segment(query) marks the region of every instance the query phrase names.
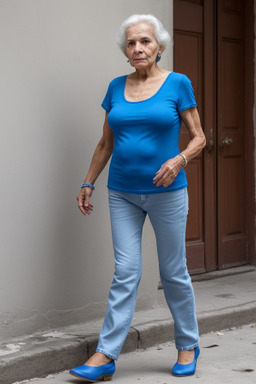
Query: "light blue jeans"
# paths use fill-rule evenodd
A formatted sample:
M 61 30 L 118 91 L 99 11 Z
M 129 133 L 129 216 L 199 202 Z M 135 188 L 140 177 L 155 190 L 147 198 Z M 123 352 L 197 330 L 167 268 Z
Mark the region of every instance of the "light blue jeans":
M 154 194 L 142 195 L 132 194 L 109 190 L 109 202 L 114 252 L 115 270 L 113 280 L 109 294 L 107 310 L 96 351 L 102 353 L 117 361 L 130 327 L 136 303 L 138 286 L 140 281 L 142 271 L 141 240 L 143 226 L 147 213 L 152 224 L 156 237 L 160 274 L 166 300 L 172 314 L 174 321 L 175 343 L 178 350 L 190 350 L 196 347 L 199 342 L 198 326 L 196 316 L 194 293 L 190 277 L 187 270 L 186 260 L 185 239 L 186 224 L 188 209 L 188 201 L 187 188 L 181 190 Z

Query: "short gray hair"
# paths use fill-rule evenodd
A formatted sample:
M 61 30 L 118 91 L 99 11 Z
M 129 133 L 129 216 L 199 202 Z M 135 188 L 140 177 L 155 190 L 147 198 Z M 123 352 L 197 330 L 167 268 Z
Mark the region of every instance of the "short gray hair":
M 161 21 L 154 16 L 149 14 L 150 15 L 137 14 L 139 15 L 133 15 L 128 18 L 123 22 L 117 35 L 116 41 L 120 48 L 126 56 L 126 30 L 131 26 L 144 22 L 153 25 L 156 38 L 159 44 L 165 49 L 167 45 L 170 41 L 170 37 L 169 33 L 165 30 Z

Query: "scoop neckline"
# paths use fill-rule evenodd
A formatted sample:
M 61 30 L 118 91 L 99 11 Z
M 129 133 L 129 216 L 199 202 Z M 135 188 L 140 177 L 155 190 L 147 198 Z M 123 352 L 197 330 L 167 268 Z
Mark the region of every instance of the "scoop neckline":
M 153 95 L 148 98 L 142 100 L 136 101 L 131 101 L 127 100 L 125 96 L 125 92 L 126 80 L 128 75 L 125 75 L 124 78 L 124 82 L 123 93 L 123 98 L 125 102 L 133 104 L 142 103 L 150 100 L 156 96 L 162 89 L 165 85 L 168 79 L 174 72 L 173 71 L 169 73 L 164 81 L 157 91 Z

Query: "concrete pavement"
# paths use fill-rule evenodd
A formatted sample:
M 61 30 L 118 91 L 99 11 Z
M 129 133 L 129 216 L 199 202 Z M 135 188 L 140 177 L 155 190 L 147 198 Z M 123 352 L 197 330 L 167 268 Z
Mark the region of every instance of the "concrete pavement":
M 240 383 L 251 384 L 256 383 L 256 328 L 251 325 L 242 326 L 244 327 L 222 332 L 221 337 L 215 332 L 202 336 L 200 345 L 201 351 L 195 376 L 184 378 L 175 377 L 170 374 L 171 369 L 176 359 L 176 351 L 173 343 L 162 344 L 143 350 L 121 355 L 116 365 L 116 372 L 111 383 L 115 384 L 135 384 L 133 383 L 148 384 L 189 383 L 192 384 L 198 383 L 217 384 L 242 384 Z M 83 382 L 73 377 L 66 371 L 56 375 L 51 375 L 46 378 L 31 380 L 26 384 L 78 384 Z
M 102 323 L 102 318 L 100 320 L 88 323 L 76 325 L 56 330 L 34 334 L 10 341 L 6 344 L 0 345 L 0 384 L 8 384 L 35 377 L 44 377 L 50 374 L 62 371 L 81 364 L 94 352 Z M 202 335 L 213 331 L 217 331 L 256 322 L 256 268 L 252 267 L 233 268 L 229 276 L 223 276 L 227 272 L 208 274 L 196 278 L 194 285 L 197 307 L 197 311 L 200 333 Z M 160 289 L 157 307 L 147 311 L 135 312 L 133 323 L 123 349 L 124 353 L 146 348 L 173 340 L 173 322 L 170 316 L 169 310 L 166 306 L 162 289 Z M 175 356 L 170 356 L 171 360 L 175 360 Z M 217 276 L 223 277 L 208 279 Z M 172 347 L 172 353 L 176 353 Z

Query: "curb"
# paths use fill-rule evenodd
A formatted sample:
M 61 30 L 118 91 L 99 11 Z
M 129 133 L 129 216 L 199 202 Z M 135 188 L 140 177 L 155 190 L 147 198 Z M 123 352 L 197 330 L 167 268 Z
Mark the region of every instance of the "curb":
M 97 343 L 98 335 L 95 335 L 83 338 L 80 336 L 71 336 L 67 339 L 57 339 L 43 341 L 31 344 L 20 352 L 11 356 L 3 358 L 0 363 L 0 384 L 11 384 L 18 381 L 27 380 L 38 377 L 44 377 L 51 374 L 70 369 L 75 366 L 83 364 L 86 359 L 94 353 Z M 233 307 L 229 307 L 222 310 L 198 313 L 198 321 L 200 334 L 204 334 L 215 331 L 236 327 L 255 322 L 256 318 L 256 300 L 242 305 Z M 170 341 L 170 335 L 173 335 L 174 327 L 173 320 L 163 320 L 161 321 L 151 322 L 132 327 L 129 332 L 123 348 L 122 353 L 132 352 L 138 349 L 144 349 L 152 346 Z M 171 341 L 174 341 L 172 336 Z

